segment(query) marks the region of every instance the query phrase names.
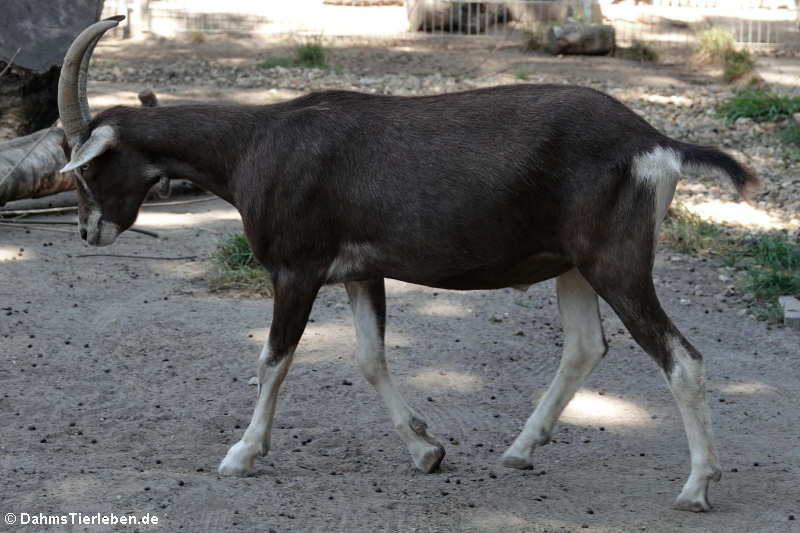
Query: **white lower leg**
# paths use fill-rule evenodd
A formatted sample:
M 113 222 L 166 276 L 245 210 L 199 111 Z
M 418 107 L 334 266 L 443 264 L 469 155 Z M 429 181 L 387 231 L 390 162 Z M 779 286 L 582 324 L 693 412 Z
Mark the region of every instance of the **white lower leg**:
M 375 304 L 372 299 L 382 297 L 382 293 L 370 294 L 368 285 L 364 283 L 348 283 L 347 288 L 350 298 L 354 316 L 357 341 L 356 356 L 357 363 L 364 376 L 375 388 L 388 408 L 394 427 L 408 448 L 416 467 L 427 473 L 433 471 L 439 464 L 444 456 L 444 448 L 427 431 L 427 424 L 413 412 L 390 378 L 385 358 L 384 342 L 381 324 L 385 318 L 379 316 L 374 308 Z
M 708 490 L 711 481 L 717 481 L 722 477 L 716 450 L 713 441 L 708 408 L 705 399 L 705 372 L 702 360 L 692 358 L 681 342 L 679 338 L 672 338 L 669 342 L 672 355 L 673 367 L 666 377 L 683 419 L 689 445 L 691 461 L 691 473 L 675 503 L 676 508 L 694 511 L 706 511 L 710 509 L 708 498 Z
M 245 475 L 251 472 L 256 458 L 264 455 L 268 452 L 270 436 L 279 388 L 287 373 L 294 354 L 292 349 L 276 366 L 271 367 L 266 364 L 270 349 L 265 345 L 259 358 L 258 374 L 259 386 L 257 403 L 250 422 L 242 438 L 229 449 L 218 470 L 221 475 Z
M 528 419 L 523 430 L 503 456 L 503 465 L 516 468 L 532 468 L 532 455 L 535 447 L 546 444 L 550 441 L 551 433 L 561 413 L 581 385 L 605 354 L 606 348 L 599 312 L 596 293 L 575 269 L 557 278 L 557 287 L 562 324 L 565 336 L 563 355 L 555 377 L 533 414 Z

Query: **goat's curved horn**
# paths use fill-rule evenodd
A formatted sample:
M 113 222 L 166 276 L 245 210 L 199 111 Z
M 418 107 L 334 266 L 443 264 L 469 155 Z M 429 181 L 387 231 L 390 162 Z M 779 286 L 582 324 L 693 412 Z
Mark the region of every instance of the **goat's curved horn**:
M 79 142 L 82 129 L 91 119 L 86 91 L 87 71 L 92 52 L 97 42 L 107 30 L 117 26 L 125 17 L 121 15 L 102 20 L 91 25 L 78 35 L 70 46 L 65 56 L 61 70 L 58 87 L 58 104 L 60 117 L 69 146 L 74 150 Z

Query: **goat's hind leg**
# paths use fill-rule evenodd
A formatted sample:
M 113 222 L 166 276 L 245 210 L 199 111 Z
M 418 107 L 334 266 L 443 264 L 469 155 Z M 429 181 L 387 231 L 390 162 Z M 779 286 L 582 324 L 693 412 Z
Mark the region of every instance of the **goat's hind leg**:
M 258 399 L 250 422 L 242 438 L 230 448 L 221 463 L 218 470 L 221 475 L 245 475 L 251 472 L 256 458 L 267 454 L 279 388 L 287 373 L 294 355 L 295 348 L 302 335 L 319 285 L 309 282 L 303 283 L 294 275 L 273 275 L 274 290 L 274 310 L 268 341 L 263 348 L 259 357 L 257 370 L 258 384 Z
M 385 330 L 385 292 L 383 279 L 345 283 L 354 317 L 357 343 L 356 354 L 357 363 L 364 376 L 375 388 L 388 408 L 394 425 L 398 433 L 407 446 L 417 467 L 426 473 L 436 469 L 445 455 L 444 448 L 427 431 L 427 424 L 417 414 L 413 412 L 390 378 L 385 358 L 384 338 Z
M 554 379 L 533 413 L 528 419 L 523 430 L 503 456 L 503 465 L 514 468 L 527 469 L 532 467 L 534 449 L 550 442 L 552 430 L 563 410 L 587 377 L 603 357 L 607 349 L 599 313 L 597 296 L 595 292 L 578 271 L 573 269 L 557 278 L 557 288 L 558 304 L 565 338 L 562 358 Z
M 675 503 L 675 507 L 682 510 L 709 511 L 708 492 L 710 482 L 719 480 L 722 474 L 712 436 L 708 407 L 705 398 L 705 371 L 701 355 L 682 335 L 663 311 L 656 295 L 649 269 L 639 271 L 629 263 L 630 268 L 623 271 L 595 267 L 587 269 L 586 277 L 615 311 L 641 347 L 656 360 L 663 372 L 681 414 L 687 435 L 691 460 L 691 470 L 690 475 Z M 631 257 L 631 252 L 617 251 L 616 257 Z

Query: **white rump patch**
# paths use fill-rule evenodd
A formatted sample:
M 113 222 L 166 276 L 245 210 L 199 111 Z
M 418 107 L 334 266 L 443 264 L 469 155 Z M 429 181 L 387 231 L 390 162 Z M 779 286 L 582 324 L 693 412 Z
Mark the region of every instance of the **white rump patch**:
M 679 154 L 672 149 L 659 146 L 650 151 L 639 155 L 634 158 L 633 171 L 635 177 L 642 182 L 655 186 L 661 182 L 666 180 L 677 179 L 681 170 L 681 158 Z
M 651 151 L 635 156 L 633 164 L 633 174 L 636 179 L 643 184 L 654 189 L 654 239 L 657 240 L 661 223 L 672 200 L 680 174 L 682 164 L 680 155 L 674 149 L 658 146 Z

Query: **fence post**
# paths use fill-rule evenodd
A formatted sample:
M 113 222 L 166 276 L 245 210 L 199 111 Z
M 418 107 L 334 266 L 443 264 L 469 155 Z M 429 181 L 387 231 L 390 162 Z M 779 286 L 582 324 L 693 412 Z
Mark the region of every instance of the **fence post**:
M 592 8 L 591 4 L 592 0 L 583 0 L 583 4 L 584 18 L 587 23 L 591 22 Z

